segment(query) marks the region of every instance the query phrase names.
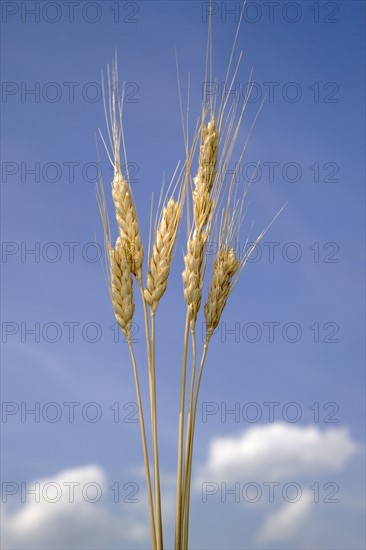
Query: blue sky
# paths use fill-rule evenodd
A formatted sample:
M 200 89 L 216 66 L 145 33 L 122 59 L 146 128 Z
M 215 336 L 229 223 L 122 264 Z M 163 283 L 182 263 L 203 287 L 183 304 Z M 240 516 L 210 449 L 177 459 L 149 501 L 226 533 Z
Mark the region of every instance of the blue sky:
M 79 2 L 71 23 L 67 5 L 38 3 L 39 21 L 25 10 L 35 2 L 2 2 L 2 289 L 3 481 L 16 483 L 20 490 L 8 496 L 3 519 L 5 548 L 148 548 L 147 519 L 138 423 L 134 423 L 135 395 L 127 345 L 115 341 L 114 319 L 100 261 L 92 261 L 103 237 L 95 195 L 95 132 L 105 128 L 99 76 L 118 49 L 120 78 L 128 83 L 124 120 L 128 159 L 136 171 L 133 187 L 142 233 L 147 244 L 151 192 L 158 196 L 164 172 L 169 180 L 178 160 L 184 159 L 175 60 L 177 49 L 184 97 L 189 71 L 191 82 L 190 124 L 192 129 L 200 110 L 207 30 L 205 2 Z M 253 68 L 258 100 L 250 102 L 239 138 L 243 144 L 262 99 L 267 98 L 251 135 L 240 173 L 244 180 L 254 162 L 261 161 L 258 181 L 252 186 L 241 238 L 243 245 L 253 219 L 252 236 L 258 235 L 287 200 L 286 208 L 261 243 L 261 257 L 246 266 L 210 347 L 201 396 L 201 412 L 197 423 L 191 539 L 192 548 L 364 548 L 363 500 L 364 428 L 364 66 L 364 4 L 360 2 L 302 2 L 273 4 L 273 20 L 265 4 L 250 1 L 238 38 L 237 52 L 245 54 L 236 81 L 241 94 Z M 168 289 L 158 309 L 157 367 L 161 461 L 164 484 L 167 547 L 171 547 L 181 351 L 185 311 L 181 279 L 186 230 L 182 225 Z M 295 505 L 278 496 L 272 505 L 263 497 L 259 503 L 221 501 L 221 490 L 203 502 L 202 483 L 297 482 L 305 495 Z M 35 503 L 30 495 L 21 503 L 20 483 L 74 480 L 98 483 L 105 488 L 100 503 Z M 214 76 L 223 83 L 238 18 L 224 10 L 237 7 L 235 2 L 213 3 Z M 138 483 L 140 503 L 113 503 L 111 484 Z M 313 483 L 339 485 L 338 504 L 314 503 Z M 141 308 L 136 295 L 136 350 L 146 394 Z M 99 147 L 107 196 L 111 174 L 104 151 Z M 40 406 L 40 421 L 21 412 Z M 266 402 L 278 403 L 271 423 Z M 233 452 L 225 454 L 228 441 L 239 443 Z M 75 422 L 68 420 L 71 401 L 75 407 Z M 274 442 L 265 452 L 261 450 L 261 441 Z M 119 403 L 120 421 L 115 423 L 115 403 Z M 237 407 L 239 419 L 224 412 Z M 251 451 L 256 468 L 245 460 Z M 94 412 L 102 415 L 98 422 L 91 422 Z M 113 219 L 112 202 L 108 195 L 109 215 Z M 289 422 L 295 411 L 300 415 L 297 422 Z M 55 413 L 62 415 L 57 422 L 49 421 Z M 26 331 L 35 327 L 36 337 Z M 249 421 L 258 411 L 258 421 Z

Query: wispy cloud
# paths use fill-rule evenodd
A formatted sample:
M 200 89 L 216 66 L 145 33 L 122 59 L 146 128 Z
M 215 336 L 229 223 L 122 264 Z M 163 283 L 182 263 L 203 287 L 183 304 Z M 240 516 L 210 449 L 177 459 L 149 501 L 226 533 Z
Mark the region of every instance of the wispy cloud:
M 311 514 L 312 502 L 313 502 L 311 494 L 308 492 L 303 492 L 302 497 L 298 502 L 288 503 L 284 504 L 280 509 L 268 514 L 256 538 L 256 540 L 259 544 L 282 541 L 291 538 L 309 518 Z

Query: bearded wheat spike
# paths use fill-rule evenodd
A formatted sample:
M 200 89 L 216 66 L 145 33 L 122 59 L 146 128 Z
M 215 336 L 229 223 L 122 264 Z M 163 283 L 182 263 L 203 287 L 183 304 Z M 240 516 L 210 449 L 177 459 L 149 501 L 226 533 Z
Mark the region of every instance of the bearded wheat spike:
M 209 339 L 218 325 L 223 311 L 226 305 L 227 301 L 232 289 L 232 279 L 237 272 L 241 264 L 232 248 L 227 248 L 219 251 L 214 264 L 207 301 L 204 306 L 204 310 L 206 323 L 206 333 Z
M 133 282 L 131 274 L 130 263 L 124 251 L 120 238 L 118 237 L 115 248 L 109 246 L 110 275 L 111 277 L 111 297 L 116 319 L 121 329 L 127 340 L 130 340 L 131 330 L 131 324 L 135 308 L 133 300 Z
M 201 304 L 202 290 L 202 285 L 203 281 L 202 272 L 204 249 L 207 238 L 205 233 L 199 232 L 196 229 L 192 239 L 188 241 L 187 249 L 188 248 L 186 256 L 184 257 L 185 269 L 182 275 L 184 286 L 184 297 L 188 307 L 188 313 L 192 324 L 194 325 Z
M 201 189 L 209 193 L 211 192 L 216 172 L 217 157 L 219 136 L 213 116 L 207 126 L 203 123 L 202 132 L 202 137 L 200 149 L 200 153 L 198 173 L 194 179 L 194 183 L 197 191 L 199 193 Z
M 193 202 L 194 224 L 195 227 L 192 238 L 188 241 L 187 252 L 184 259 L 185 267 L 182 275 L 184 286 L 184 295 L 188 308 L 188 313 L 192 329 L 195 325 L 197 315 L 200 308 L 202 296 L 204 248 L 209 235 L 209 227 L 204 230 L 205 226 L 210 224 L 214 207 L 214 202 L 211 197 L 211 192 L 215 181 L 219 139 L 219 134 L 213 116 L 207 126 L 203 122 L 202 129 L 198 172 L 194 179 Z
M 119 227 L 120 239 L 120 246 L 123 246 L 126 258 L 129 262 L 132 273 L 140 284 L 142 280 L 142 268 L 144 253 L 142 244 L 140 234 L 135 205 L 129 185 L 123 177 L 122 173 L 118 165 L 116 165 L 112 188 L 112 194 L 114 203 L 117 222 Z
M 144 254 L 140 234 L 137 215 L 134 201 L 131 189 L 129 184 L 123 176 L 121 168 L 121 158 L 120 151 L 122 142 L 126 166 L 128 166 L 125 147 L 122 119 L 122 115 L 123 97 L 119 98 L 119 85 L 118 76 L 117 59 L 115 59 L 112 68 L 112 76 L 108 67 L 109 109 L 109 116 L 104 94 L 104 84 L 103 91 L 104 106 L 108 133 L 111 146 L 111 154 L 109 154 L 107 146 L 102 136 L 102 139 L 114 170 L 114 175 L 112 185 L 112 195 L 115 207 L 115 212 L 119 230 L 120 242 L 124 249 L 126 258 L 130 263 L 131 272 L 136 278 L 140 285 L 142 281 L 142 267 Z
M 161 220 L 157 229 L 155 241 L 150 259 L 147 277 L 147 286 L 144 292 L 144 296 L 153 313 L 157 310 L 158 304 L 166 289 L 173 255 L 174 246 L 181 214 L 181 205 L 172 198 L 169 201 L 162 213 Z
M 193 193 L 194 219 L 197 228 L 201 229 L 207 224 L 213 205 L 210 196 L 213 186 L 216 174 L 216 169 L 218 154 L 219 135 L 213 116 L 207 126 L 203 123 L 202 132 L 202 136 L 199 159 L 199 166 L 197 174 L 194 180 L 195 187 Z

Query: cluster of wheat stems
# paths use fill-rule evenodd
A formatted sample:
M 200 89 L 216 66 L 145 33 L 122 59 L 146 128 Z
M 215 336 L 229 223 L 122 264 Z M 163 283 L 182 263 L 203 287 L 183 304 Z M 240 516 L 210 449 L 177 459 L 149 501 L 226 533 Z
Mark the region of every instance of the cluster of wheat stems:
M 119 97 L 118 86 L 117 60 L 108 71 L 108 97 L 103 96 L 109 144 L 102 138 L 114 170 L 112 193 L 119 234 L 113 246 L 111 242 L 106 205 L 102 181 L 99 189 L 98 196 L 107 248 L 110 294 L 116 319 L 128 343 L 134 374 L 140 418 L 140 424 L 149 507 L 152 545 L 154 549 L 163 549 L 163 535 L 159 467 L 155 352 L 155 318 L 159 303 L 166 291 L 179 227 L 185 202 L 188 196 L 188 235 L 183 274 L 183 292 L 186 308 L 179 411 L 176 504 L 175 550 L 188 549 L 191 475 L 196 413 L 202 374 L 211 337 L 218 325 L 229 297 L 247 260 L 266 230 L 241 254 L 237 254 L 236 247 L 244 214 L 243 205 L 250 183 L 239 189 L 238 170 L 254 120 L 228 183 L 224 185 L 229 165 L 250 94 L 251 77 L 245 100 L 240 108 L 236 97 L 229 105 L 229 98 L 238 70 L 242 54 L 238 58 L 236 66 L 231 70 L 236 39 L 236 35 L 228 66 L 225 83 L 227 94 L 221 98 L 217 108 L 212 98 L 203 98 L 202 111 L 190 144 L 188 138 L 188 129 L 183 122 L 186 158 L 182 169 L 178 165 L 165 196 L 161 198 L 154 229 L 149 235 L 155 240 L 149 248 L 146 281 L 143 277 L 144 251 L 133 194 L 127 173 L 123 174 L 121 166 L 121 148 L 126 159 L 122 120 L 123 96 Z M 135 309 L 134 292 L 135 283 L 140 292 L 144 314 L 147 350 L 153 468 L 153 477 L 150 471 L 149 455 L 138 372 L 131 337 L 131 326 Z M 213 258 L 207 293 L 203 309 L 206 329 L 201 359 L 197 366 L 196 324 L 201 305 L 208 257 L 207 246 L 210 241 L 217 241 L 217 251 Z M 212 83 L 212 52 L 211 31 L 210 27 L 206 59 L 206 82 L 209 71 Z M 187 390 L 187 377 L 189 340 L 192 352 L 189 394 Z M 196 171 L 192 170 L 193 160 L 198 157 Z

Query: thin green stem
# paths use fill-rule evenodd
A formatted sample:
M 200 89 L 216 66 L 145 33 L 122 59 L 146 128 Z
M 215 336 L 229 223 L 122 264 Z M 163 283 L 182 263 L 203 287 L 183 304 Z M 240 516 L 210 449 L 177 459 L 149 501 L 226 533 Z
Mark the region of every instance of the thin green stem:
M 151 428 L 152 434 L 153 453 L 154 463 L 154 483 L 155 505 L 156 547 L 160 550 L 163 548 L 162 515 L 161 510 L 160 479 L 159 470 L 158 446 L 157 425 L 156 400 L 156 386 L 155 363 L 155 316 L 151 313 L 151 339 L 150 335 L 147 307 L 142 285 L 140 285 L 141 296 L 143 304 L 145 328 L 148 356 L 148 369 L 149 379 L 150 401 Z
M 151 346 L 150 331 L 149 327 L 147 306 L 144 295 L 144 292 L 142 284 L 139 284 L 144 313 L 145 333 L 146 338 L 148 361 L 148 373 L 149 383 L 150 405 L 150 417 L 152 423 L 153 413 L 153 399 L 152 395 L 153 389 L 153 380 L 151 356 Z
M 128 343 L 133 367 L 136 391 L 138 403 L 140 419 L 141 436 L 143 449 L 144 462 L 148 497 L 152 542 L 154 550 L 156 550 L 156 534 L 154 514 L 153 499 L 151 483 L 150 471 L 148 453 L 144 418 L 140 387 L 137 368 L 135 356 L 130 338 L 129 337 Z
M 179 424 L 178 441 L 177 475 L 176 502 L 176 515 L 175 538 L 175 550 L 181 550 L 182 532 L 182 483 L 183 449 L 184 425 L 185 392 L 186 382 L 186 375 L 189 331 L 189 314 L 187 309 L 185 328 L 184 339 L 182 365 L 182 374 L 181 379 L 180 400 Z
M 193 406 L 193 411 L 191 419 L 191 425 L 189 446 L 188 461 L 186 466 L 187 470 L 186 479 L 186 492 L 185 499 L 186 497 L 185 523 L 184 528 L 185 526 L 185 544 L 184 548 L 188 548 L 189 526 L 190 498 L 191 477 L 192 469 L 192 462 L 194 442 L 194 437 L 196 417 L 198 400 L 199 393 L 203 370 L 207 353 L 208 347 L 208 341 L 206 341 L 204 345 L 200 366 L 197 382 Z
M 194 385 L 196 373 L 196 360 L 197 362 L 196 354 L 196 328 L 195 326 L 191 329 L 192 351 L 192 368 L 189 399 L 189 407 L 187 423 L 186 445 L 185 454 L 183 492 L 183 521 L 184 525 L 183 538 L 183 548 L 188 548 L 189 509 L 190 487 L 188 480 L 188 473 L 189 455 L 191 442 L 192 422 L 194 391 Z
M 139 285 L 141 296 L 143 306 L 144 314 L 145 331 L 147 347 L 149 364 L 150 366 L 151 350 L 151 346 L 150 333 L 148 319 L 148 314 L 146 301 L 144 295 L 144 290 L 141 282 Z
M 157 410 L 156 391 L 155 355 L 155 314 L 151 312 L 151 363 L 152 385 L 152 409 L 153 413 L 152 420 L 152 434 L 153 444 L 154 466 L 154 484 L 155 494 L 156 524 L 156 533 L 158 550 L 163 550 L 163 538 L 162 521 L 161 502 L 160 480 L 159 467 L 158 442 Z

